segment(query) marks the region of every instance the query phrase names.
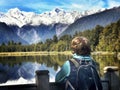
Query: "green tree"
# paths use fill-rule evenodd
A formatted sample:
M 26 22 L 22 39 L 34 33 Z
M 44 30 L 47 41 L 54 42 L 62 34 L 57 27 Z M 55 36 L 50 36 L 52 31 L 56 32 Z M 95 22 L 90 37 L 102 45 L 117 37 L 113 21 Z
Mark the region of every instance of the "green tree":
M 53 42 L 57 43 L 58 41 L 58 39 L 56 35 L 54 35 L 53 38 Z
M 119 51 L 120 51 L 119 49 L 120 43 L 119 44 L 120 40 L 120 19 L 119 21 L 115 23 L 110 23 L 112 24 L 105 26 L 107 27 L 104 27 L 103 31 L 100 33 L 99 44 L 97 47 L 98 48 L 101 50 L 106 51 L 114 51 L 112 52 L 116 51 L 114 52 Z

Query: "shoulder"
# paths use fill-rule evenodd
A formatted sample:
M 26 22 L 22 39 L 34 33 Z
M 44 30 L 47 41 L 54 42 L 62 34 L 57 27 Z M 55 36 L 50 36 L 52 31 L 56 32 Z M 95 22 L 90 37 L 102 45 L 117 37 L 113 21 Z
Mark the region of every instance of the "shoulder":
M 65 60 L 65 64 L 64 62 L 63 67 L 67 67 L 70 66 L 70 63 L 68 59 L 66 62 Z

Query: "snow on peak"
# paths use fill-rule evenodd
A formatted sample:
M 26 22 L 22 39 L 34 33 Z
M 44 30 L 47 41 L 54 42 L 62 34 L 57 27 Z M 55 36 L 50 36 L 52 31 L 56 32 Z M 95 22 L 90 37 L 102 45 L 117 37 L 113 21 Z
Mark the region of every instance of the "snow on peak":
M 17 8 L 12 8 L 14 9 L 10 9 L 8 12 L 9 14 L 14 15 L 18 15 L 22 13 L 22 11 L 21 11 Z
M 0 14 L 0 22 L 5 22 L 7 24 L 12 25 L 16 25 L 20 27 L 21 27 L 27 24 L 34 25 L 46 24 L 47 25 L 55 23 L 59 23 L 70 24 L 72 23 L 77 19 L 83 16 L 92 14 L 97 12 L 99 11 L 86 11 L 82 13 L 75 11 L 70 12 L 66 12 L 62 9 L 58 8 L 56 8 L 53 10 L 49 12 L 45 12 L 41 14 L 36 14 L 33 12 L 26 12 L 22 11 L 17 8 L 12 8 L 14 9 L 11 9 L 6 13 L 3 15 L 4 14 Z
M 64 11 L 62 10 L 64 9 L 56 8 L 53 10 L 57 13 L 62 12 L 60 11 Z

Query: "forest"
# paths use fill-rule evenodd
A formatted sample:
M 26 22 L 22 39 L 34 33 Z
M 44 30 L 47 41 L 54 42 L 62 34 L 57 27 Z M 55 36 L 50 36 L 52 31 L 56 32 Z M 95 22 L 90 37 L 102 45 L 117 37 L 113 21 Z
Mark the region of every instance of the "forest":
M 70 51 L 71 49 L 70 44 L 72 39 L 77 36 L 83 36 L 87 37 L 90 41 L 92 51 L 103 51 L 116 52 L 120 52 L 120 20 L 119 20 L 115 23 L 111 23 L 111 24 L 104 27 L 103 27 L 99 25 L 98 25 L 94 28 L 95 29 L 82 31 L 78 32 L 74 32 L 76 33 L 72 36 L 73 35 L 65 35 L 59 38 L 55 35 L 54 35 L 52 39 L 48 39 L 44 42 L 40 42 L 36 44 L 26 45 L 22 45 L 21 42 L 15 43 L 17 42 L 11 41 L 10 40 L 7 44 L 3 43 L 0 46 L 0 52 L 22 52 L 39 51 L 59 51 L 57 52 L 62 51 Z

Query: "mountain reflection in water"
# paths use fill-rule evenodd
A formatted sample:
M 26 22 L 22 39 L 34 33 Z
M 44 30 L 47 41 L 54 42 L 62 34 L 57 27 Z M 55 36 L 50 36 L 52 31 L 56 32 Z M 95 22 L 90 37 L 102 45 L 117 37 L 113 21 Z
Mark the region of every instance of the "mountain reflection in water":
M 72 57 L 68 55 L 44 55 L 42 56 L 27 56 L 11 57 L 0 57 L 0 84 L 1 84 L 11 81 L 16 81 L 15 83 L 20 80 L 22 80 L 26 81 L 35 79 L 35 71 L 38 70 L 49 70 L 50 74 L 49 72 L 50 77 L 50 81 L 53 82 L 55 78 L 55 76 L 57 72 L 66 60 L 70 59 Z M 100 70 L 100 74 L 103 75 L 103 69 L 104 67 L 109 65 L 114 66 L 118 66 L 120 69 L 120 60 L 115 59 L 113 56 L 93 56 L 93 57 L 96 61 L 98 64 Z
M 7 65 L 4 66 L 0 64 L 0 70 L 1 68 L 0 77 L 1 79 L 0 80 L 1 84 L 2 82 L 6 82 L 8 80 L 16 80 L 22 77 L 24 79 L 25 79 L 29 80 L 34 78 L 35 76 L 35 71 L 38 70 L 48 70 L 52 73 L 50 73 L 50 78 L 54 78 L 53 77 L 56 73 L 56 71 L 51 67 L 47 67 L 47 66 L 43 64 L 39 64 L 35 62 L 36 63 L 32 62 L 24 62 L 20 65 L 14 65 L 14 67 L 10 67 Z
M 60 68 L 60 67 L 64 62 L 64 61 L 68 59 L 69 56 L 59 55 L 55 55 L 51 56 L 47 55 L 48 56 L 34 56 L 18 57 L 0 57 L 0 83 L 6 83 L 7 81 L 20 80 L 18 79 L 22 78 L 26 80 L 29 80 L 35 78 L 35 71 L 38 70 L 49 70 L 50 80 L 53 81 L 54 81 L 55 76 L 57 72 Z

